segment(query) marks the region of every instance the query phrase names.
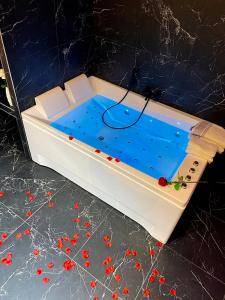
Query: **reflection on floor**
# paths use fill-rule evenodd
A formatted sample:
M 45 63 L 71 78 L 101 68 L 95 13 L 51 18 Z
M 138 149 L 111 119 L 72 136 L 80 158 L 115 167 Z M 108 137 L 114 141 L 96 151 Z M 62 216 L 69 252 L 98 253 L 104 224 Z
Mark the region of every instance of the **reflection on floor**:
M 213 180 L 224 181 L 225 156 L 217 157 L 215 163 L 207 168 L 203 179 L 209 180 L 209 184 L 199 185 L 191 201 L 168 244 L 164 246 L 155 240 L 139 225 L 78 186 L 51 170 L 27 160 L 17 148 L 8 144 L 3 135 L 0 140 L 0 295 L 0 299 L 38 300 L 43 299 L 74 299 L 78 300 L 95 299 L 187 299 L 224 299 L 225 295 L 225 184 L 215 184 Z

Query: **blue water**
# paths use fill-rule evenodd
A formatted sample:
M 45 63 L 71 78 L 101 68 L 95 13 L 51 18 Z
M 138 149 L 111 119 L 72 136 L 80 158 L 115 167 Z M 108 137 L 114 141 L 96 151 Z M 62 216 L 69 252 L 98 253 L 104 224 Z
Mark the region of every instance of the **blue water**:
M 81 105 L 50 124 L 53 127 L 78 140 L 104 152 L 110 156 L 117 158 L 128 165 L 157 179 L 162 176 L 170 180 L 173 176 L 186 156 L 185 150 L 188 142 L 188 132 L 184 131 L 150 116 L 143 114 L 138 123 L 132 127 L 124 130 L 116 130 L 106 127 L 102 121 L 101 117 L 106 108 L 116 103 L 112 100 L 102 96 L 97 95 Z M 112 109 L 105 114 L 105 121 L 112 126 L 119 127 L 126 126 L 134 122 L 139 115 L 139 112 L 131 108 L 121 104 Z M 152 105 L 150 101 L 148 105 Z

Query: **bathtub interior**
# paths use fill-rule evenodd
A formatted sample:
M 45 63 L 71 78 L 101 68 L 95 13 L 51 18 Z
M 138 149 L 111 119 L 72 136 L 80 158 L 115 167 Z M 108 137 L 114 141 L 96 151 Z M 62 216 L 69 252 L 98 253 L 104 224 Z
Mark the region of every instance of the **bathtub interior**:
M 116 103 L 116 102 L 101 95 L 97 95 L 89 99 L 54 121 L 50 123 L 51 126 L 78 140 L 104 152 L 110 156 L 114 157 L 128 165 L 156 179 L 164 176 L 167 180 L 171 180 L 186 156 L 185 150 L 188 143 L 188 132 L 179 128 L 159 120 L 149 115 L 143 114 L 138 123 L 131 127 L 123 130 L 112 129 L 106 126 L 102 121 L 102 115 L 105 110 Z M 108 111 L 104 120 L 112 126 L 119 127 L 124 127 L 134 122 L 138 117 L 140 113 L 136 110 L 125 105 L 120 104 Z

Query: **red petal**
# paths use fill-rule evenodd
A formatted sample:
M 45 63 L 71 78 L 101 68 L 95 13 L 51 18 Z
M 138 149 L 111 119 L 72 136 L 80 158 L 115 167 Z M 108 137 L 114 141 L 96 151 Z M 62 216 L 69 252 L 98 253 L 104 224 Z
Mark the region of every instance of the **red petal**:
M 75 137 L 69 136 L 69 140 L 73 140 L 74 138 Z
M 75 239 L 71 239 L 70 242 L 73 246 L 76 246 L 77 242 L 77 240 Z
M 115 293 L 112 293 L 112 299 L 117 300 L 118 300 L 119 297 L 117 292 L 113 292 Z
M 107 242 L 106 245 L 109 249 L 110 248 L 112 247 L 112 242 Z
M 47 283 L 51 280 L 47 277 L 45 277 L 42 279 L 43 283 Z
M 152 248 L 149 252 L 150 257 L 151 256 L 155 256 L 155 252 Z
M 26 195 L 30 195 L 31 193 L 31 191 L 26 191 Z
M 107 259 L 103 260 L 103 265 L 108 265 L 109 263 Z
M 30 229 L 26 229 L 24 232 L 25 235 L 27 235 L 31 234 L 31 230 Z
M 111 256 L 107 256 L 106 258 L 109 263 L 112 262 L 112 257 Z
M 47 196 L 51 197 L 53 194 L 53 193 L 49 191 L 48 193 L 47 191 Z
M 0 198 L 4 197 L 5 196 L 5 192 L 1 191 L 0 192 Z
M 149 297 L 150 295 L 150 290 L 147 288 L 145 288 L 143 292 L 144 297 Z
M 100 153 L 102 152 L 98 149 L 96 149 L 95 151 L 96 153 Z
M 133 256 L 137 256 L 138 254 L 139 253 L 135 250 L 132 250 L 132 254 Z
M 57 242 L 57 247 L 60 249 L 64 248 L 63 247 L 63 243 L 62 239 L 58 239 Z
M 165 277 L 161 276 L 159 279 L 159 283 L 162 284 L 164 284 L 166 281 Z
M 7 257 L 9 260 L 12 259 L 12 252 L 8 252 L 7 255 Z
M 70 270 L 76 266 L 76 263 L 70 260 L 66 260 L 63 265 L 64 269 L 68 271 L 69 270 Z
M 77 202 L 74 203 L 74 208 L 77 209 L 79 208 L 79 203 Z
M 32 212 L 31 211 L 27 211 L 29 212 L 26 212 L 26 216 L 28 217 L 32 216 Z
M 36 250 L 32 250 L 34 251 L 32 252 L 34 256 L 38 256 L 40 253 L 38 249 L 34 249 Z
M 97 284 L 96 281 L 91 281 L 90 284 L 91 287 L 94 288 L 95 288 Z
M 138 270 L 140 270 L 142 267 L 140 262 L 136 262 L 135 264 L 135 268 Z
M 127 249 L 125 252 L 125 256 L 131 256 L 132 253 L 130 249 Z
M 159 241 L 157 241 L 156 244 L 156 246 L 161 247 L 163 246 L 163 243 Z
M 65 241 L 70 241 L 70 238 L 68 236 L 64 236 L 63 239 Z
M 108 159 L 106 160 L 112 161 L 113 158 L 110 156 L 106 158 Z
M 37 275 L 41 275 L 43 273 L 43 269 L 42 268 L 38 268 L 36 272 Z
M 89 256 L 89 251 L 87 250 L 82 250 L 82 255 L 84 259 L 87 259 Z
M 77 239 L 75 240 L 79 239 L 79 235 L 80 234 L 76 233 L 73 235 L 74 239 Z
M 101 300 L 96 296 L 92 299 L 95 300 Z
M 80 223 L 80 218 L 76 218 L 72 220 L 74 221 L 72 222 L 79 223 Z
M 65 252 L 68 254 L 72 253 L 71 252 L 71 248 L 67 247 L 66 249 L 65 247 Z
M 49 201 L 48 203 L 48 207 L 51 208 L 55 207 L 54 206 L 54 203 Z
M 85 261 L 84 264 L 85 267 L 90 267 L 91 263 L 90 261 Z
M 48 264 L 48 268 L 51 269 L 54 267 L 54 263 L 53 262 L 49 262 Z
M 22 237 L 22 233 L 16 233 L 16 235 L 15 235 L 17 239 L 18 239 Z
M 117 282 L 121 281 L 121 276 L 118 274 L 117 273 L 114 277 Z
M 109 241 L 110 239 L 109 235 L 104 235 L 103 238 L 104 241 Z
M 3 246 L 3 242 L 4 241 L 0 240 L 0 247 Z
M 153 268 L 152 275 L 157 276 L 159 275 L 159 270 L 155 268 L 154 270 Z
M 7 233 L 2 233 L 1 236 L 2 239 L 6 239 L 8 235 Z
M 89 238 L 91 237 L 91 233 L 90 232 L 86 232 L 85 235 L 88 239 Z
M 149 282 L 152 283 L 155 281 L 155 277 L 151 275 L 149 278 Z
M 123 294 L 128 294 L 129 293 L 129 289 L 127 287 L 123 288 L 123 292 L 122 290 Z
M 85 228 L 87 228 L 91 227 L 91 223 L 89 222 L 85 222 L 84 225 Z
M 170 292 L 169 290 L 170 295 L 175 296 L 176 296 L 176 289 L 174 288 L 170 288 Z
M 34 196 L 32 195 L 30 195 L 28 199 L 30 200 L 28 201 L 33 201 L 34 200 Z
M 117 162 L 120 162 L 120 159 L 119 158 L 115 158 L 116 163 Z

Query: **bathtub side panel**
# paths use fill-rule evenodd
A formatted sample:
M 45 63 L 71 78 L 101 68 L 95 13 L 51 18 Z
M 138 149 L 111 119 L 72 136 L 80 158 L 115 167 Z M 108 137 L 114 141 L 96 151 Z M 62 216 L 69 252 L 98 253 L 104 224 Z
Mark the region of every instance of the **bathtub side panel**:
M 54 134 L 48 129 L 48 125 L 42 128 L 33 122 L 24 118 L 24 124 L 32 157 L 34 161 L 40 164 L 51 168 L 69 179 L 95 195 L 113 207 L 117 209 L 143 226 L 154 237 L 164 243 L 167 241 L 178 221 L 185 207 L 180 207 L 169 201 L 158 193 L 154 192 L 127 176 L 114 169 L 110 162 L 102 162 L 84 151 L 77 148 L 75 144 L 63 139 Z

